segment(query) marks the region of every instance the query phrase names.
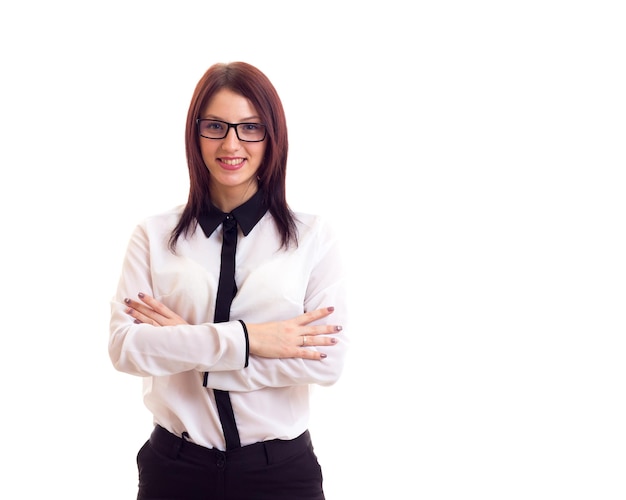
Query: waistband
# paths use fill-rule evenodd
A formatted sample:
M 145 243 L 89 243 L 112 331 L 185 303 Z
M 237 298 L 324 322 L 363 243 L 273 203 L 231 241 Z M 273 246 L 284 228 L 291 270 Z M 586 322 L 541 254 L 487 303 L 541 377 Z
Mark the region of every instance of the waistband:
M 310 434 L 308 430 L 292 440 L 285 440 L 275 439 L 256 443 L 227 451 L 221 451 L 217 449 L 209 448 L 193 443 L 168 431 L 160 425 L 156 425 L 149 439 L 151 446 L 160 453 L 174 459 L 181 458 L 202 464 L 213 463 L 223 467 L 226 462 L 234 462 L 242 464 L 259 465 L 268 465 L 286 460 L 312 448 Z

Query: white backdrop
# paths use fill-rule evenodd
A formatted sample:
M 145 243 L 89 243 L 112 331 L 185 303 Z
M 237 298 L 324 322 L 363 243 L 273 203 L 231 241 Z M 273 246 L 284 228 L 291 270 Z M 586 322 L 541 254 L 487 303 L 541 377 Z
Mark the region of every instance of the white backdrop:
M 114 371 L 107 356 L 108 310 L 130 230 L 143 217 L 186 201 L 187 185 L 183 135 L 186 111 L 195 84 L 207 67 L 217 61 L 246 60 L 266 72 L 282 96 L 290 128 L 289 199 L 294 209 L 325 214 L 341 227 L 350 278 L 352 348 L 343 379 L 333 388 L 316 388 L 311 430 L 324 471 L 327 499 L 392 498 L 431 500 L 624 499 L 626 458 L 624 334 L 625 264 L 625 20 L 617 1 L 348 2 L 148 1 L 73 2 L 6 2 L 0 7 L 1 93 L 0 199 L 2 219 L 2 409 L 3 498 L 132 499 L 136 491 L 135 454 L 150 432 L 150 416 L 141 404 L 140 380 Z

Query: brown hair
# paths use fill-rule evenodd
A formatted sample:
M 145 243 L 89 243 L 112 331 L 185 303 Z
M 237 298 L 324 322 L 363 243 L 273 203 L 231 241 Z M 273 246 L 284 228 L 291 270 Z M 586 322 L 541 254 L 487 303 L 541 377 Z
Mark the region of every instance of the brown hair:
M 188 201 L 176 226 L 171 233 L 169 244 L 171 251 L 175 250 L 177 240 L 181 235 L 185 236 L 197 226 L 197 218 L 201 212 L 212 210 L 212 204 L 209 189 L 210 174 L 201 155 L 196 121 L 211 98 L 220 90 L 226 88 L 248 99 L 256 110 L 267 131 L 265 156 L 257 172 L 259 187 L 264 197 L 264 202 L 276 223 L 283 247 L 288 247 L 291 242 L 297 244 L 297 233 L 294 215 L 286 202 L 286 170 L 288 147 L 288 138 L 285 114 L 279 95 L 267 76 L 254 66 L 243 62 L 215 63 L 205 73 L 197 84 L 190 103 L 186 122 L 185 143 L 190 182 Z

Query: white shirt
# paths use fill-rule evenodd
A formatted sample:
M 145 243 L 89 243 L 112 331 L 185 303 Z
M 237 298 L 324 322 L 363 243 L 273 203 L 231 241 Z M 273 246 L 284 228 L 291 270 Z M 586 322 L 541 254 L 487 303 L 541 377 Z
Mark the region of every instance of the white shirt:
M 117 370 L 144 378 L 144 403 L 154 416 L 153 421 L 180 437 L 185 430 L 192 442 L 211 448 L 226 449 L 212 388 L 229 391 L 242 446 L 265 440 L 295 438 L 307 429 L 309 417 L 309 384 L 327 386 L 335 383 L 341 374 L 348 345 L 346 333 L 346 298 L 338 240 L 327 223 L 318 216 L 297 213 L 298 247 L 292 245 L 288 250 L 280 249 L 280 238 L 271 215 L 268 211 L 245 238 L 239 228 L 236 256 L 236 280 L 238 291 L 232 303 L 229 323 L 212 323 L 220 268 L 222 225 L 207 238 L 199 225 L 192 234 L 179 238 L 175 255 L 168 249 L 168 239 L 182 212 L 182 205 L 168 212 L 148 218 L 136 227 L 129 242 L 117 291 L 111 303 L 109 355 Z M 343 330 L 337 335 L 338 343 L 329 347 L 309 347 L 328 354 L 323 360 L 271 359 L 251 355 L 246 368 L 246 343 L 241 322 L 256 323 L 289 319 L 311 310 L 334 305 L 335 311 L 321 322 L 342 326 Z M 186 320 L 190 325 L 159 327 L 136 323 L 125 311 L 124 297 L 135 298 L 140 291 L 151 295 Z M 203 386 L 203 373 L 208 371 L 208 388 Z

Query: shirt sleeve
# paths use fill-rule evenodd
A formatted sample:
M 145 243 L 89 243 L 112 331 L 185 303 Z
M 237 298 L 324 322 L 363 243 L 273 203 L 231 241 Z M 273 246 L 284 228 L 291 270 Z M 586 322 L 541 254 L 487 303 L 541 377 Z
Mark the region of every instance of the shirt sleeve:
M 139 292 L 147 293 L 160 300 L 154 293 L 150 266 L 151 260 L 159 258 L 158 252 L 169 251 L 164 243 L 168 233 L 151 234 L 146 225 L 142 224 L 135 228 L 128 244 L 116 293 L 111 302 L 110 334 L 108 347 L 110 359 L 117 370 L 139 376 L 156 376 L 169 375 L 191 370 L 204 371 L 237 370 L 244 367 L 246 360 L 246 340 L 241 323 L 235 320 L 218 324 L 208 323 L 157 327 L 146 324 L 136 324 L 131 316 L 126 313 L 125 297 L 136 298 Z M 176 305 L 165 304 L 177 313 Z M 152 239 L 159 240 L 151 245 Z
M 248 367 L 233 370 L 210 373 L 208 379 L 208 386 L 216 389 L 247 392 L 269 387 L 282 387 L 296 385 L 315 384 L 326 386 L 334 384 L 339 378 L 343 370 L 349 345 L 348 309 L 346 284 L 339 241 L 329 226 L 324 225 L 320 240 L 316 261 L 309 276 L 305 301 L 303 308 L 304 312 L 324 307 L 334 306 L 335 310 L 331 315 L 316 323 L 341 325 L 343 330 L 335 335 L 338 341 L 336 345 L 325 347 L 310 347 L 328 355 L 322 360 L 307 360 L 299 358 L 277 359 L 261 358 L 251 354 Z

